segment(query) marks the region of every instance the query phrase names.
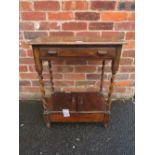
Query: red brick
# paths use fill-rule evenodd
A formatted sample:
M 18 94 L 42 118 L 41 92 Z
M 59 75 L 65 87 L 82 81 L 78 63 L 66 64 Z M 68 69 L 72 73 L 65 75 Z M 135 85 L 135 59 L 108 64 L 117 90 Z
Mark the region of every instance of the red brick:
M 51 61 L 52 65 L 64 65 L 65 60 L 60 59 L 62 60 L 58 59 L 60 60 L 57 59 L 55 60 L 53 60 Z
M 99 80 L 101 78 L 101 74 L 87 74 L 86 78 L 89 80 Z
M 46 11 L 51 10 L 56 11 L 54 10 L 59 10 L 60 8 L 59 2 L 55 1 L 35 1 L 34 4 L 34 9 L 37 10 Z
M 129 74 L 124 74 L 120 73 L 122 74 L 116 74 L 116 80 L 114 81 L 121 80 L 128 80 L 129 78 Z
M 106 73 L 110 73 L 111 71 L 111 67 L 110 66 L 106 66 L 105 64 L 104 70 Z M 98 68 L 98 72 L 101 72 L 102 67 L 100 65 Z
M 126 34 L 126 38 L 124 39 L 129 40 L 135 40 L 135 32 L 127 32 Z
M 109 88 L 110 80 L 104 80 L 104 88 L 102 89 L 107 88 L 108 88 L 107 91 Z M 97 86 L 100 86 L 100 80 L 97 81 Z
M 27 54 L 29 57 L 33 57 L 33 51 L 32 50 L 28 50 L 27 53 Z
M 76 10 L 87 10 L 88 8 L 88 2 L 84 1 L 76 1 Z
M 69 86 L 74 85 L 74 81 L 54 81 L 54 86 Z
M 134 2 L 130 1 L 132 2 L 128 1 L 121 1 L 123 2 L 119 2 L 118 5 L 118 9 L 121 10 L 128 10 L 128 11 L 136 9 L 135 8 L 135 2 L 133 1 Z
M 111 66 L 105 66 L 104 71 L 108 73 L 111 73 Z M 101 72 L 101 67 L 99 67 L 98 70 L 99 71 Z
M 102 12 L 101 15 L 101 20 L 110 21 L 121 21 L 129 19 L 128 18 L 128 13 L 126 12 Z
M 131 65 L 133 61 L 133 59 L 129 58 L 131 59 L 127 58 L 121 58 L 120 63 L 120 65 Z
M 23 40 L 24 39 L 23 32 L 19 32 L 19 40 Z
M 40 86 L 39 81 L 40 80 L 34 80 L 30 82 L 32 83 L 32 86 Z M 44 80 L 44 82 L 45 82 L 45 81 Z
M 43 78 L 45 80 L 49 80 L 49 73 L 45 72 L 44 71 Z
M 81 36 L 94 37 L 99 37 L 100 33 L 98 32 L 78 32 L 77 31 L 76 36 Z
M 31 46 L 31 45 L 26 43 L 25 41 L 20 41 L 19 44 L 19 48 L 27 49 L 32 47 Z
M 88 61 L 88 65 L 101 65 L 102 64 L 101 60 L 88 60 L 87 63 Z
M 51 84 L 49 80 L 44 80 L 44 86 L 46 89 L 49 88 L 51 89 Z M 34 81 L 30 81 L 32 82 L 32 86 L 40 86 L 39 80 L 32 80 Z
M 118 81 L 113 83 L 115 84 L 113 85 L 118 86 L 122 86 L 120 87 L 125 86 L 129 86 L 130 85 L 130 81 Z
M 134 86 L 135 82 L 134 84 L 134 81 L 131 81 L 127 80 L 129 81 L 118 81 L 114 82 L 114 85 L 117 86 L 121 87 L 130 86 Z
M 43 36 L 47 36 L 48 35 L 47 32 L 24 32 L 25 39 L 31 39 L 29 40 L 33 39 Z
M 37 73 L 20 73 L 21 80 L 22 79 L 38 79 Z
M 135 22 L 131 22 L 131 31 L 135 31 Z
M 61 37 L 66 36 L 73 36 L 75 34 L 72 32 L 68 32 L 62 31 L 64 32 L 50 32 L 50 36 L 63 36 Z
M 75 85 L 78 86 L 83 86 L 87 87 L 89 85 L 95 85 L 95 81 L 76 81 Z
M 22 1 L 21 0 L 19 4 L 20 10 L 21 11 L 32 11 L 32 2 Z
M 21 81 L 20 81 L 19 85 L 22 86 L 30 86 L 31 85 L 30 81 L 23 80 Z
M 123 39 L 124 37 L 124 32 L 102 32 L 102 37 L 103 37 L 108 40 L 114 39 L 113 40 Z
M 59 30 L 60 29 L 60 25 L 58 23 L 54 22 L 41 22 L 40 21 L 38 30 Z
M 45 18 L 45 13 L 43 12 L 25 12 L 21 13 L 22 20 L 45 20 L 46 16 Z
M 48 14 L 48 19 L 51 20 L 71 20 L 75 17 L 73 17 L 73 13 L 71 12 L 59 12 L 55 13 L 51 12 L 49 13 Z
M 86 60 L 76 59 L 68 59 L 67 61 L 66 59 L 66 64 L 71 65 L 86 65 Z
M 125 57 L 129 57 L 133 58 L 135 55 L 135 51 L 133 50 L 127 50 L 123 51 L 123 52 L 122 56 Z
M 128 43 L 124 45 L 123 48 L 126 49 L 134 49 L 135 47 L 135 41 L 130 40 L 126 42 Z
M 63 7 L 62 5 L 63 10 L 87 10 L 88 8 L 88 3 L 85 1 L 65 1 L 62 3 Z
M 128 20 L 131 21 L 135 21 L 135 12 L 133 12 L 129 14 Z
M 112 30 L 113 28 L 113 23 L 101 22 L 94 22 L 89 24 L 89 29 L 92 30 Z
M 126 72 L 130 73 L 135 71 L 135 70 L 134 66 L 121 66 L 120 68 L 120 72 Z
M 130 74 L 130 79 L 135 80 L 135 74 Z
M 115 8 L 116 2 L 112 1 L 92 1 L 91 4 L 91 9 L 94 10 L 114 10 Z
M 22 49 L 20 49 L 19 52 L 19 56 L 22 57 L 26 57 L 26 51 Z
M 76 20 L 98 20 L 100 17 L 99 13 L 93 12 L 76 12 L 75 15 Z
M 22 86 L 24 87 L 20 87 L 20 92 L 30 92 L 28 93 L 32 92 L 30 93 L 34 92 L 32 93 L 38 93 L 36 92 L 40 93 L 40 88 L 38 87 L 34 87 L 26 86 Z
M 64 79 L 67 80 L 85 80 L 85 74 L 75 74 L 77 73 L 73 74 L 69 73 L 68 74 L 64 74 Z
M 83 22 L 71 22 L 69 23 L 64 23 L 62 27 L 64 31 L 65 30 L 86 30 L 87 28 L 87 23 Z
M 58 73 L 53 73 L 53 78 L 58 80 L 59 79 L 63 79 L 63 75 Z
M 33 65 L 29 65 L 28 67 L 30 72 L 36 72 L 34 64 Z
M 126 88 L 122 87 L 117 87 L 119 86 L 116 87 L 115 85 L 114 90 L 113 92 L 116 93 L 124 93 L 126 90 Z
M 96 70 L 96 66 L 76 66 L 75 68 L 75 72 L 95 72 Z
M 54 72 L 73 72 L 73 67 L 71 66 L 64 65 L 66 66 L 53 66 L 53 68 L 52 68 Z
M 20 58 L 19 63 L 20 64 L 34 64 L 34 59 L 32 58 Z
M 27 22 L 20 22 L 19 29 L 22 30 L 33 30 L 34 28 L 34 27 L 33 23 Z
M 125 30 L 129 31 L 133 29 L 132 26 L 133 25 L 129 22 L 122 22 L 120 23 L 116 23 L 115 25 L 115 29 L 118 30 Z
M 53 71 L 53 75 L 52 73 L 53 77 L 53 79 L 58 79 L 56 80 L 60 79 L 63 79 L 63 75 L 59 73 L 54 73 Z M 49 73 L 44 71 L 43 78 L 45 80 L 49 80 Z M 37 72 L 35 71 L 34 69 L 35 73 Z M 38 78 L 37 77 L 37 79 L 38 79 Z
M 105 61 L 105 65 L 108 66 L 112 65 L 111 64 L 111 61 Z
M 76 9 L 76 5 L 75 2 L 71 1 L 64 1 L 63 0 L 62 5 L 63 10 L 72 10 Z
M 19 67 L 19 71 L 22 72 L 27 72 L 27 66 L 25 65 L 20 65 Z

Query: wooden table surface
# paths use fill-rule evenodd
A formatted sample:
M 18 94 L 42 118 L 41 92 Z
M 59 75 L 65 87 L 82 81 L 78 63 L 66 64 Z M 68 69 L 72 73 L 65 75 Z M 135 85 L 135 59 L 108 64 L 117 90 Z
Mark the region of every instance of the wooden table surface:
M 30 44 L 35 45 L 121 45 L 126 43 L 125 41 L 121 39 L 117 39 L 117 40 L 114 38 L 109 39 L 105 37 L 90 37 L 84 36 L 86 37 L 80 36 L 82 37 L 68 36 L 64 37 L 50 36 L 51 37 L 46 36 L 44 37 L 40 37 L 29 42 Z

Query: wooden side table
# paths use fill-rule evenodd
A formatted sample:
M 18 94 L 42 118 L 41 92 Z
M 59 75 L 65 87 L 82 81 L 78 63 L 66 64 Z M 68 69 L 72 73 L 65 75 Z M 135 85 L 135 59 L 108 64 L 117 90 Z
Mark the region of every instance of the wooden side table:
M 43 104 L 44 110 L 44 119 L 47 127 L 50 127 L 51 122 L 102 122 L 105 128 L 110 119 L 110 110 L 112 98 L 112 94 L 115 75 L 118 69 L 122 46 L 125 43 L 121 40 L 107 40 L 104 38 L 75 37 L 56 37 L 43 37 L 35 39 L 30 42 L 32 46 L 33 50 L 35 64 L 36 70 L 38 74 L 40 86 L 41 95 L 41 99 Z M 52 72 L 52 68 L 51 61 L 57 59 L 61 60 L 68 59 L 73 59 L 71 58 L 82 59 L 91 59 L 102 60 L 102 68 L 101 77 L 100 92 L 71 92 L 67 93 L 63 92 L 54 92 L 54 86 Z M 102 92 L 105 60 L 111 60 L 111 67 L 112 75 L 108 94 L 108 98 L 106 101 Z M 51 97 L 47 98 L 45 94 L 44 84 L 42 72 L 43 68 L 42 62 L 47 60 L 48 64 L 51 86 L 52 90 Z

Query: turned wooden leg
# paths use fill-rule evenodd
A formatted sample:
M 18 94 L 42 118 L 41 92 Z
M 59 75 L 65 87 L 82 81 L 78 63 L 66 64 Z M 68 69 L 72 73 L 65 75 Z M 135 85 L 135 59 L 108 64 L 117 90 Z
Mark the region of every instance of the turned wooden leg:
M 46 114 L 44 114 L 44 120 L 47 128 L 50 128 L 51 127 L 51 123 L 48 115 Z
M 108 99 L 107 103 L 109 107 L 110 110 L 112 100 L 112 96 L 113 88 L 114 84 L 115 74 L 112 74 L 112 75 L 109 88 Z
M 106 128 L 108 127 L 108 123 L 104 123 L 103 121 L 103 125 L 105 129 Z
M 53 81 L 52 68 L 51 61 L 48 61 L 49 74 L 50 78 L 51 86 L 52 94 L 54 91 L 54 85 Z
M 103 121 L 102 120 L 102 124 L 106 129 L 108 126 L 108 124 L 110 120 L 111 116 L 110 114 L 104 114 Z
M 46 125 L 47 128 L 51 128 L 51 123 L 49 122 L 47 122 Z
M 40 85 L 41 97 L 42 103 L 43 101 L 43 106 L 46 111 L 47 108 L 46 107 L 47 103 L 45 95 L 45 92 L 44 85 L 42 72 L 38 72 L 39 81 Z
M 40 60 L 39 53 L 39 48 L 35 47 L 33 47 L 33 49 L 35 64 L 36 70 L 38 74 L 40 87 L 41 97 L 41 101 L 42 99 L 44 109 L 46 110 L 47 101 L 46 100 L 45 93 L 44 84 L 43 77 L 42 73 L 43 69 L 42 61 Z
M 103 60 L 102 63 L 102 67 L 101 76 L 100 89 L 100 93 L 102 93 L 103 87 L 103 82 L 104 76 L 104 72 L 105 60 Z
M 120 58 L 122 46 L 118 46 L 116 52 L 117 50 L 116 55 L 116 56 L 112 61 L 112 67 L 111 65 L 112 73 L 112 77 L 111 77 L 109 89 L 108 98 L 107 104 L 108 104 L 110 110 L 112 99 L 112 95 L 114 83 L 114 81 L 116 73 L 118 70 Z

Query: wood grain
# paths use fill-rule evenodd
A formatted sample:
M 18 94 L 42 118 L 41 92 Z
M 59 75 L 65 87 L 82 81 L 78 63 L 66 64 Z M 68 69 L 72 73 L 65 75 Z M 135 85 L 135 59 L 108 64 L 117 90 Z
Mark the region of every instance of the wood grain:
M 112 94 L 114 85 L 114 81 L 117 70 L 118 72 L 120 58 L 121 54 L 122 46 L 125 42 L 122 40 L 107 40 L 106 38 L 74 37 L 66 36 L 68 37 L 58 37 L 52 36 L 54 37 L 44 37 L 38 38 L 30 42 L 32 45 L 34 55 L 34 59 L 36 70 L 38 74 L 40 86 L 41 95 L 41 99 L 43 103 L 44 111 L 44 118 L 46 125 L 48 128 L 51 126 L 50 122 L 101 122 L 106 128 L 111 117 L 110 110 L 112 99 Z M 71 92 L 70 93 L 58 92 L 54 92 L 54 87 L 51 61 L 56 60 L 63 60 L 65 59 L 87 59 L 102 60 L 101 79 L 100 88 L 100 92 L 84 92 L 86 93 L 79 92 L 75 93 Z M 105 60 L 109 59 L 112 63 L 111 66 L 112 76 L 110 82 L 109 90 L 108 95 L 108 100 L 106 101 L 103 95 L 102 88 L 103 90 Z M 52 90 L 51 97 L 47 98 L 45 96 L 45 91 L 43 77 L 42 73 L 43 69 L 42 62 L 47 60 L 48 65 L 50 81 Z M 69 117 L 64 117 L 62 110 L 68 108 L 70 115 Z

